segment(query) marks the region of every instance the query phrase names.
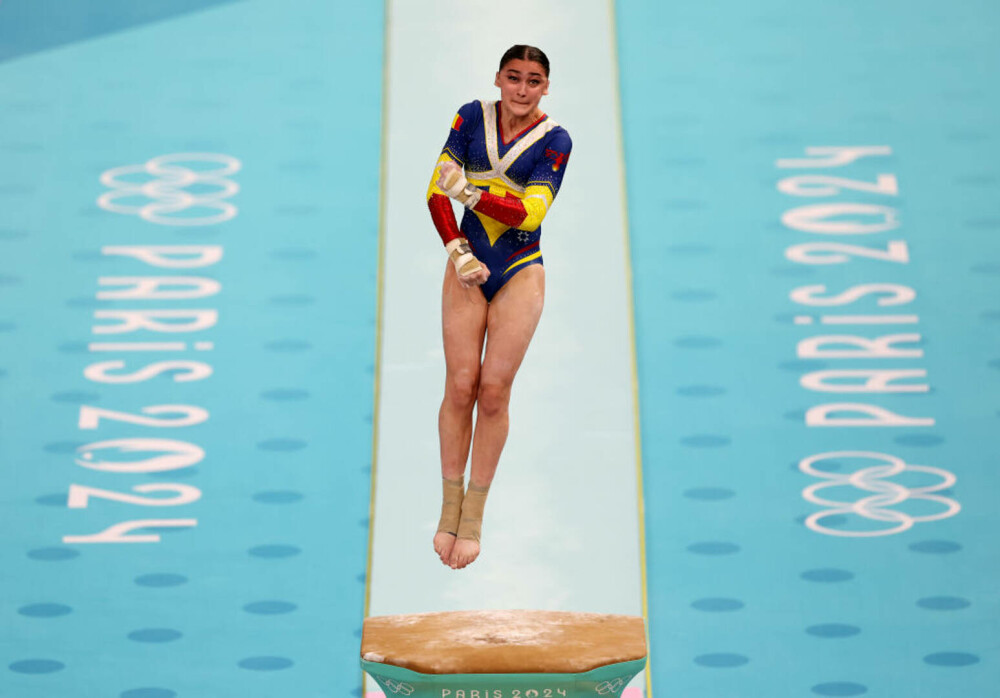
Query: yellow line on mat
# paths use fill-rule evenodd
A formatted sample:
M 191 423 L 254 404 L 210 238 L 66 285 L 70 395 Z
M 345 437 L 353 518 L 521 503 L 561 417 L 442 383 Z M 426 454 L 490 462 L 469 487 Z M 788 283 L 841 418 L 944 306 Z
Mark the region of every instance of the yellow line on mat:
M 622 206 L 622 215 L 624 239 L 624 255 L 626 290 L 630 302 L 628 315 L 632 362 L 631 366 L 634 422 L 634 438 L 636 458 L 637 503 L 642 593 L 642 609 L 647 635 L 647 647 L 649 647 L 650 623 L 648 608 L 648 598 L 645 522 L 639 398 L 639 387 L 637 367 L 637 352 L 635 330 L 635 300 L 632 279 L 628 209 L 620 83 L 621 70 L 618 53 L 615 0 L 608 0 L 610 40 L 615 67 L 613 85 L 615 108 L 618 125 L 616 138 L 621 166 L 619 183 Z M 652 687 L 650 661 L 645 668 L 646 698 L 652 698 Z
M 374 536 L 380 408 L 381 358 L 382 354 L 384 254 L 385 246 L 386 184 L 388 134 L 389 65 L 391 0 L 384 0 L 383 9 L 383 72 L 379 188 L 378 245 L 376 288 L 376 324 L 374 370 L 374 387 L 370 498 L 369 505 L 369 526 L 364 604 L 364 618 L 368 617 L 370 608 L 372 564 Z M 361 671 L 362 697 L 365 689 L 365 673 Z

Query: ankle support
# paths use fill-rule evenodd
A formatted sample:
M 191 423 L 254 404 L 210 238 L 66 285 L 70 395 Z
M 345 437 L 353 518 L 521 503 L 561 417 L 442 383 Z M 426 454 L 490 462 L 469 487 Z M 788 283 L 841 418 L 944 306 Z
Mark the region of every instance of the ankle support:
M 457 538 L 480 541 L 482 520 L 484 509 L 489 487 L 482 488 L 470 483 L 462 504 L 461 517 L 458 529 Z
M 457 480 L 442 479 L 443 487 L 443 495 L 441 511 L 437 532 L 443 532 L 456 535 L 459 527 L 464 490 L 464 476 L 460 476 Z

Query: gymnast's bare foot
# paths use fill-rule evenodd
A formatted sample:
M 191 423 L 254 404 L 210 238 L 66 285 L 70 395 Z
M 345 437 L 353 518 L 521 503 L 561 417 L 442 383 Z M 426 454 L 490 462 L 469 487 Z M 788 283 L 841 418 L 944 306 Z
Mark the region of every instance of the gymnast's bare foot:
M 456 540 L 455 534 L 441 531 L 436 534 L 433 541 L 434 549 L 439 556 L 443 564 L 450 566 L 450 560 Z
M 451 552 L 449 566 L 453 569 L 462 569 L 476 560 L 480 552 L 480 543 L 474 540 L 462 538 L 456 541 Z

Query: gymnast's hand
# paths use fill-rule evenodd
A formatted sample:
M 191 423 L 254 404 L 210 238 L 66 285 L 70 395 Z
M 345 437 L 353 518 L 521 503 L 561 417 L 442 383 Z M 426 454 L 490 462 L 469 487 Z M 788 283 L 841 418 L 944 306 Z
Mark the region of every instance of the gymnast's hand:
M 461 285 L 466 288 L 472 288 L 486 282 L 490 274 L 489 269 L 475 257 L 466 238 L 455 238 L 446 244 L 446 249 L 455 268 L 457 277 Z
M 465 176 L 462 168 L 452 160 L 447 160 L 440 165 L 440 173 L 436 183 L 447 195 L 463 204 L 466 208 L 471 209 L 478 203 L 482 193 L 479 188 L 469 183 Z
M 483 284 L 488 280 L 490 273 L 488 268 L 484 265 L 480 265 L 479 271 L 478 270 L 466 275 L 458 274 L 459 283 L 466 288 L 473 288 Z
M 460 178 L 464 179 L 463 170 L 452 160 L 447 160 L 441 164 L 439 171 L 439 176 L 436 182 L 437 186 L 446 192 L 454 186 Z

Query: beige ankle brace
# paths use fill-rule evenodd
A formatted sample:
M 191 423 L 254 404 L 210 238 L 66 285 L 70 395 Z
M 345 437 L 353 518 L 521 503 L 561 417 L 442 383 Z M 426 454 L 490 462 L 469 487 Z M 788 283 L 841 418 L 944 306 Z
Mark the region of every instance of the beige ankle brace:
M 462 504 L 461 519 L 458 529 L 457 538 L 480 541 L 482 520 L 484 509 L 489 487 L 482 488 L 470 483 Z
M 442 478 L 443 488 L 443 497 L 440 517 L 437 532 L 443 532 L 456 535 L 458 530 L 464 491 L 464 476 L 460 476 L 457 480 Z

